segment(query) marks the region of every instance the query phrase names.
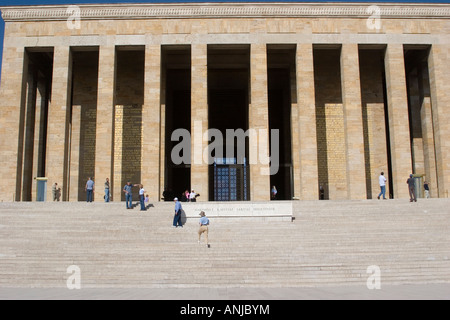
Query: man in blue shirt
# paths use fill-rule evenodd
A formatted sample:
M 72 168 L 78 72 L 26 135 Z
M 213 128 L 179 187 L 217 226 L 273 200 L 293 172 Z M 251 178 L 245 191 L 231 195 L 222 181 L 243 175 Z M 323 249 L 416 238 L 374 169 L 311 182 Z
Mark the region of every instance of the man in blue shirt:
M 173 227 L 184 227 L 182 226 L 181 217 L 182 209 L 181 202 L 177 199 L 179 198 L 174 198 L 175 206 L 175 213 L 173 221 Z
M 85 187 L 85 191 L 87 192 L 87 202 L 92 202 L 93 195 L 94 189 L 94 184 L 93 180 L 89 177 Z
M 208 227 L 210 222 L 208 218 L 205 216 L 205 212 L 201 211 L 201 213 L 199 214 L 201 217 L 199 221 L 200 229 L 199 227 L 198 235 L 199 237 L 198 242 L 200 245 L 201 236 L 204 232 L 205 236 L 205 242 L 207 247 L 209 248 L 210 246 L 208 242 L 208 231 L 209 233 Z
M 125 186 L 124 185 L 123 192 L 125 193 L 126 199 L 126 208 L 128 209 L 132 209 L 132 187 L 137 186 L 139 185 L 133 185 L 129 180 Z

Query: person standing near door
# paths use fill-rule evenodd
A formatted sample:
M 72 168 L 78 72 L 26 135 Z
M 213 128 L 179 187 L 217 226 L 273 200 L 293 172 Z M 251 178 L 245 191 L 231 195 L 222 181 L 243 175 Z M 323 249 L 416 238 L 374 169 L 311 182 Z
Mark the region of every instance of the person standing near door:
M 325 190 L 323 186 L 321 185 L 320 184 L 319 191 L 319 200 L 325 200 Z
M 85 191 L 87 192 L 87 202 L 92 202 L 93 198 L 94 188 L 94 181 L 89 177 L 85 187 Z
M 192 202 L 196 202 L 196 198 L 200 195 L 196 193 L 195 192 L 193 189 L 189 195 L 189 199 L 188 201 Z
M 278 191 L 277 192 L 276 186 L 273 186 L 271 190 L 271 200 L 276 200 L 277 195 Z
M 415 180 L 412 173 L 410 176 L 407 180 L 408 187 L 409 191 L 410 198 L 410 202 L 417 202 L 417 200 L 415 192 Z
M 52 200 L 55 201 L 59 201 L 58 198 L 58 186 L 56 182 L 55 182 L 53 186 L 52 187 Z
M 424 183 L 425 198 L 428 199 L 430 198 L 430 189 L 429 184 L 426 180 Z
M 105 202 L 109 202 L 110 200 L 110 187 L 109 178 L 106 178 L 105 185 L 104 183 L 105 193 L 105 197 L 104 195 Z

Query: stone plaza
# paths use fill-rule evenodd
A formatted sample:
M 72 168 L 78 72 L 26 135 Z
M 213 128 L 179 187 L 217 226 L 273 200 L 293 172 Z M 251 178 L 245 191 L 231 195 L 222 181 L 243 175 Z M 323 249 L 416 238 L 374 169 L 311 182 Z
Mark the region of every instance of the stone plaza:
M 375 199 L 379 191 L 378 176 L 384 170 L 389 198 L 404 199 L 409 196 L 405 182 L 410 174 L 430 182 L 432 198 L 447 198 L 450 181 L 450 117 L 447 109 L 450 104 L 450 77 L 448 71 L 450 52 L 450 6 L 446 4 L 380 4 L 248 3 L 215 3 L 211 4 L 127 4 L 60 6 L 7 6 L 0 8 L 6 24 L 0 98 L 0 200 L 5 201 L 37 201 L 39 181 L 46 181 L 46 200 L 51 201 L 51 184 L 59 183 L 62 201 L 85 201 L 85 182 L 91 176 L 97 183 L 96 201 L 103 201 L 102 183 L 109 177 L 113 202 L 123 200 L 122 186 L 129 180 L 144 185 L 152 201 L 160 201 L 165 189 L 176 195 L 193 188 L 200 195 L 198 201 L 269 201 L 271 186 L 278 186 L 278 200 L 318 200 L 321 187 L 324 199 L 337 200 Z M 202 162 L 202 150 L 207 150 L 210 142 L 205 131 L 215 129 L 224 134 L 228 130 L 256 130 L 267 133 L 266 137 L 247 136 L 245 153 L 228 157 L 217 155 L 213 164 Z M 173 163 L 171 153 L 179 142 L 171 134 L 181 127 L 189 132 L 193 148 L 187 163 Z M 279 169 L 275 175 L 260 174 L 270 165 L 266 162 L 253 161 L 251 147 L 261 146 L 267 158 L 275 143 L 279 149 Z M 268 133 L 279 129 L 279 141 L 272 141 Z

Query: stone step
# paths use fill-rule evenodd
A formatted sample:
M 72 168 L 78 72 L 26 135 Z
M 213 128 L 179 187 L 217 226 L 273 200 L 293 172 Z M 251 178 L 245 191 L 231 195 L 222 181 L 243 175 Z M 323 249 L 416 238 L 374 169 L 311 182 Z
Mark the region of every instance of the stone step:
M 448 199 L 432 200 L 412 204 L 401 200 L 379 201 L 323 201 L 311 202 L 293 201 L 294 222 L 233 221 L 222 218 L 211 219 L 210 234 L 211 249 L 197 243 L 197 219 L 188 219 L 184 229 L 172 229 L 173 203 L 156 203 L 149 211 L 126 210 L 123 203 L 45 203 L 0 203 L 0 285 L 24 287 L 65 287 L 67 266 L 75 264 L 81 268 L 83 287 L 131 287 L 272 286 L 277 287 L 365 284 L 368 277 L 367 266 L 380 265 L 383 284 L 433 283 L 450 282 L 450 253 L 447 248 L 450 241 L 450 214 L 447 209 L 450 204 Z

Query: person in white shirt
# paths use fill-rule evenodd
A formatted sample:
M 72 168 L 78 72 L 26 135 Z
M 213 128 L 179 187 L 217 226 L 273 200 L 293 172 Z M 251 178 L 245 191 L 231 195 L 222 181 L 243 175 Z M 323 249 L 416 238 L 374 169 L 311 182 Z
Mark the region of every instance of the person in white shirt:
M 142 211 L 146 211 L 145 202 L 145 190 L 142 184 L 140 184 L 139 196 L 141 208 L 140 210 Z
M 189 201 L 192 202 L 196 202 L 196 197 L 199 195 L 195 193 L 194 190 L 192 190 L 189 196 Z
M 386 200 L 386 184 L 387 180 L 384 175 L 384 172 L 381 172 L 381 175 L 379 177 L 379 183 L 381 191 L 379 195 L 378 194 L 378 198 L 379 200 L 381 196 L 383 196 L 383 200 Z

